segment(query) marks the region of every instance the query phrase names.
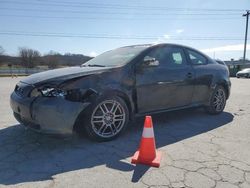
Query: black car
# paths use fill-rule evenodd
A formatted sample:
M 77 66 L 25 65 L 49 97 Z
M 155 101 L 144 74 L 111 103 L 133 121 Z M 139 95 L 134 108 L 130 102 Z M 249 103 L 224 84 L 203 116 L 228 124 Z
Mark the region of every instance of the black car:
M 205 107 L 206 111 L 212 114 L 220 114 L 224 109 L 225 105 L 230 93 L 230 82 L 228 69 L 224 66 L 220 65 L 210 58 L 195 49 L 179 45 L 171 44 L 160 44 L 156 45 L 141 45 L 127 46 L 106 52 L 90 60 L 86 63 L 79 67 L 74 67 L 57 69 L 31 75 L 20 81 L 16 86 L 10 101 L 16 119 L 22 124 L 39 132 L 63 134 L 70 134 L 74 131 L 85 131 L 89 137 L 99 141 L 105 141 L 110 140 L 118 136 L 135 116 L 193 107 L 201 106 Z

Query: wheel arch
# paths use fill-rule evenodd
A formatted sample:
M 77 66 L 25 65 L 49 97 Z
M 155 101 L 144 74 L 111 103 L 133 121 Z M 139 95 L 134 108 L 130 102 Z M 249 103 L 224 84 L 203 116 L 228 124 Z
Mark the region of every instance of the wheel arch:
M 220 85 L 225 89 L 226 93 L 226 99 L 230 98 L 229 97 L 229 88 L 228 84 L 227 84 L 223 82 L 223 83 L 218 84 Z
M 230 81 L 226 81 L 225 79 L 222 79 L 215 81 L 215 84 L 214 82 L 212 89 L 213 87 L 213 91 L 217 86 L 222 86 L 224 89 L 226 93 L 226 99 L 228 99 L 230 94 L 230 88 L 231 84 L 230 86 Z
M 128 108 L 129 114 L 129 120 L 131 120 L 135 117 L 133 116 L 134 112 L 134 105 L 131 98 L 126 92 L 116 89 L 108 89 L 98 93 L 92 101 L 97 99 L 97 97 L 104 96 L 116 96 L 120 97 L 124 101 Z M 82 127 L 81 123 L 83 120 L 86 110 L 90 109 L 88 108 L 86 108 L 82 110 L 77 117 L 73 126 L 73 131 L 78 132 L 82 132 Z

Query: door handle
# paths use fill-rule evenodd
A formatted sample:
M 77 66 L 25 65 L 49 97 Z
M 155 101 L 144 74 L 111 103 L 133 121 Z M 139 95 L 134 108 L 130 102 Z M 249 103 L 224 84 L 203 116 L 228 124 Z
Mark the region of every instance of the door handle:
M 187 73 L 186 77 L 190 79 L 193 77 L 193 74 L 189 72 L 190 73 Z

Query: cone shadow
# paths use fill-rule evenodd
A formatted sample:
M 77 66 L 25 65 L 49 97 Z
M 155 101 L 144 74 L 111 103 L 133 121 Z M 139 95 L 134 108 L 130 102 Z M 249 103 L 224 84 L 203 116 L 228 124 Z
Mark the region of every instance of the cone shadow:
M 150 167 L 151 166 L 148 166 L 140 164 L 136 164 L 136 166 L 135 166 L 132 178 L 131 182 L 132 181 L 134 183 L 138 182 L 142 177 L 148 170 Z

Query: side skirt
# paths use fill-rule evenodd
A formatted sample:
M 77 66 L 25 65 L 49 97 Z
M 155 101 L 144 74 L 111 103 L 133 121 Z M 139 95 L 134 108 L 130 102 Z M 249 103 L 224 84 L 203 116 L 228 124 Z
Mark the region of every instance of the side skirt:
M 152 111 L 141 113 L 136 113 L 135 116 L 136 117 L 144 116 L 150 114 L 154 114 L 166 112 L 174 111 L 190 108 L 200 107 L 204 106 L 204 103 L 197 103 L 195 104 L 190 105 L 179 107 L 173 108 L 160 110 Z

